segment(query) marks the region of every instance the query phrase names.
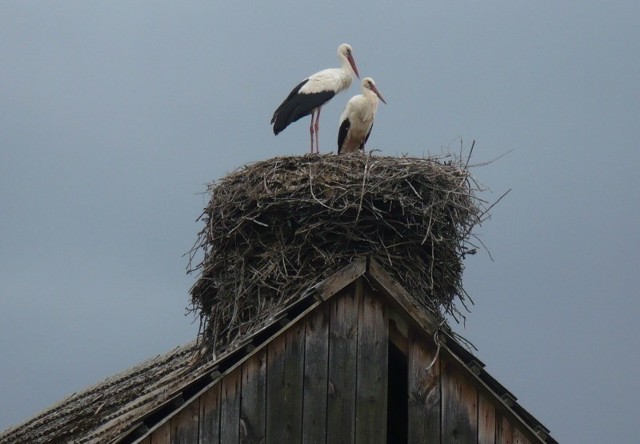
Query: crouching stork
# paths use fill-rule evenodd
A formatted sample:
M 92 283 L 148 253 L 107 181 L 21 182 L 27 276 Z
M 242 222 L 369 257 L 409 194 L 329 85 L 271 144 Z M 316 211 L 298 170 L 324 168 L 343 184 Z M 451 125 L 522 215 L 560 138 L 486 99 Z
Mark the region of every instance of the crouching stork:
M 314 153 L 314 134 L 315 136 L 315 152 L 319 153 L 318 135 L 320 110 L 323 105 L 337 94 L 348 88 L 351 84 L 353 75 L 359 78 L 358 71 L 352 53 L 352 47 L 347 44 L 343 44 L 338 47 L 338 56 L 341 61 L 341 67 L 322 70 L 310 76 L 297 85 L 290 93 L 274 113 L 271 122 L 275 136 L 290 124 L 311 113 L 310 135 L 311 139 L 311 153 Z
M 378 98 L 386 104 L 386 102 L 377 88 L 374 81 L 371 77 L 367 77 L 362 80 L 362 94 L 352 97 L 348 102 L 341 116 L 338 134 L 338 154 L 355 152 L 363 149 L 370 135 L 378 105 Z

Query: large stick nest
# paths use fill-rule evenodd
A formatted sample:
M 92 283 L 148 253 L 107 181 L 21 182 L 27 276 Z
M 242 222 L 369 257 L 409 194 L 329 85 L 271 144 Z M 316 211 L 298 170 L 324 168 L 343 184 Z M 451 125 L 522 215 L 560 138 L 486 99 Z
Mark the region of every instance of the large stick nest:
M 444 320 L 446 315 L 460 315 L 456 302 L 466 303 L 467 296 L 461 285 L 464 255 L 475 249 L 470 239 L 472 229 L 482 218 L 482 204 L 475 195 L 477 188 L 465 165 L 458 161 L 429 158 L 385 157 L 358 155 L 308 155 L 299 157 L 281 157 L 247 165 L 208 186 L 211 198 L 202 216 L 205 225 L 191 253 L 192 259 L 198 255 L 203 260 L 190 269 L 201 273 L 191 290 L 192 307 L 200 316 L 201 332 L 207 345 L 216 350 L 226 347 L 236 339 L 261 327 L 276 313 L 300 298 L 305 291 L 358 257 L 370 255 L 382 263 L 397 281 L 405 287 L 418 304 Z

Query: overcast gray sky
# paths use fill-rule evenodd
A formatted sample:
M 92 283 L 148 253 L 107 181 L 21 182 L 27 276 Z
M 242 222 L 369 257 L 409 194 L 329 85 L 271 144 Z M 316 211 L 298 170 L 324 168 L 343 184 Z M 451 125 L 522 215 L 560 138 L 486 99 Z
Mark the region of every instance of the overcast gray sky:
M 473 169 L 476 178 L 491 189 L 483 197 L 491 201 L 510 188 L 514 190 L 493 211 L 493 217 L 477 231 L 495 259 L 484 253 L 466 259 L 465 287 L 476 303 L 460 333 L 472 341 L 490 372 L 563 443 L 636 442 L 638 408 L 640 248 L 639 235 L 640 2 L 634 1 L 595 1 L 300 2 L 4 1 L 0 10 L 0 430 L 31 417 L 54 402 L 101 379 L 194 338 L 198 325 L 185 312 L 194 276 L 185 275 L 185 256 L 202 225 L 196 221 L 205 203 L 205 184 L 250 161 L 308 152 L 308 119 L 298 122 L 274 138 L 269 123 L 272 112 L 295 84 L 320 69 L 337 66 L 336 46 L 351 43 L 361 75 L 373 77 L 389 105 L 381 104 L 369 146 L 387 155 L 440 154 L 444 146 L 454 151 L 476 139 L 474 162 L 484 162 L 509 153 L 490 165 Z M 339 115 L 349 97 L 360 92 L 357 83 L 322 109 L 320 151 L 334 151 Z

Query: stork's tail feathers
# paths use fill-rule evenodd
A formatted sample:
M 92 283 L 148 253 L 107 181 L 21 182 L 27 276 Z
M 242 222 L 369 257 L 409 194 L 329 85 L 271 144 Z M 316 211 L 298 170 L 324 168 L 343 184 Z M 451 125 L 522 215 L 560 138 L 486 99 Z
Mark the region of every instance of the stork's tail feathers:
M 295 119 L 291 119 L 290 110 L 285 109 L 281 109 L 282 105 L 274 114 L 271 120 L 271 124 L 273 125 L 273 131 L 276 136 L 287 127 L 291 123 L 301 117 L 301 116 Z

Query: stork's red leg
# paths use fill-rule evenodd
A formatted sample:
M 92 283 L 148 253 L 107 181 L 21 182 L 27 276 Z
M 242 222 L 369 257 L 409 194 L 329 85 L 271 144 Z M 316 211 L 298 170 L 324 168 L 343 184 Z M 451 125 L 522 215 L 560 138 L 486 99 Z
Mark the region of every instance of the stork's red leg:
M 313 109 L 311 115 L 310 132 L 311 152 L 312 154 L 314 151 L 314 119 L 316 111 L 317 110 Z
M 317 112 L 315 124 L 314 130 L 315 129 L 316 152 L 317 153 L 319 154 L 319 120 L 321 108 L 320 106 L 318 109 L 317 107 Z

